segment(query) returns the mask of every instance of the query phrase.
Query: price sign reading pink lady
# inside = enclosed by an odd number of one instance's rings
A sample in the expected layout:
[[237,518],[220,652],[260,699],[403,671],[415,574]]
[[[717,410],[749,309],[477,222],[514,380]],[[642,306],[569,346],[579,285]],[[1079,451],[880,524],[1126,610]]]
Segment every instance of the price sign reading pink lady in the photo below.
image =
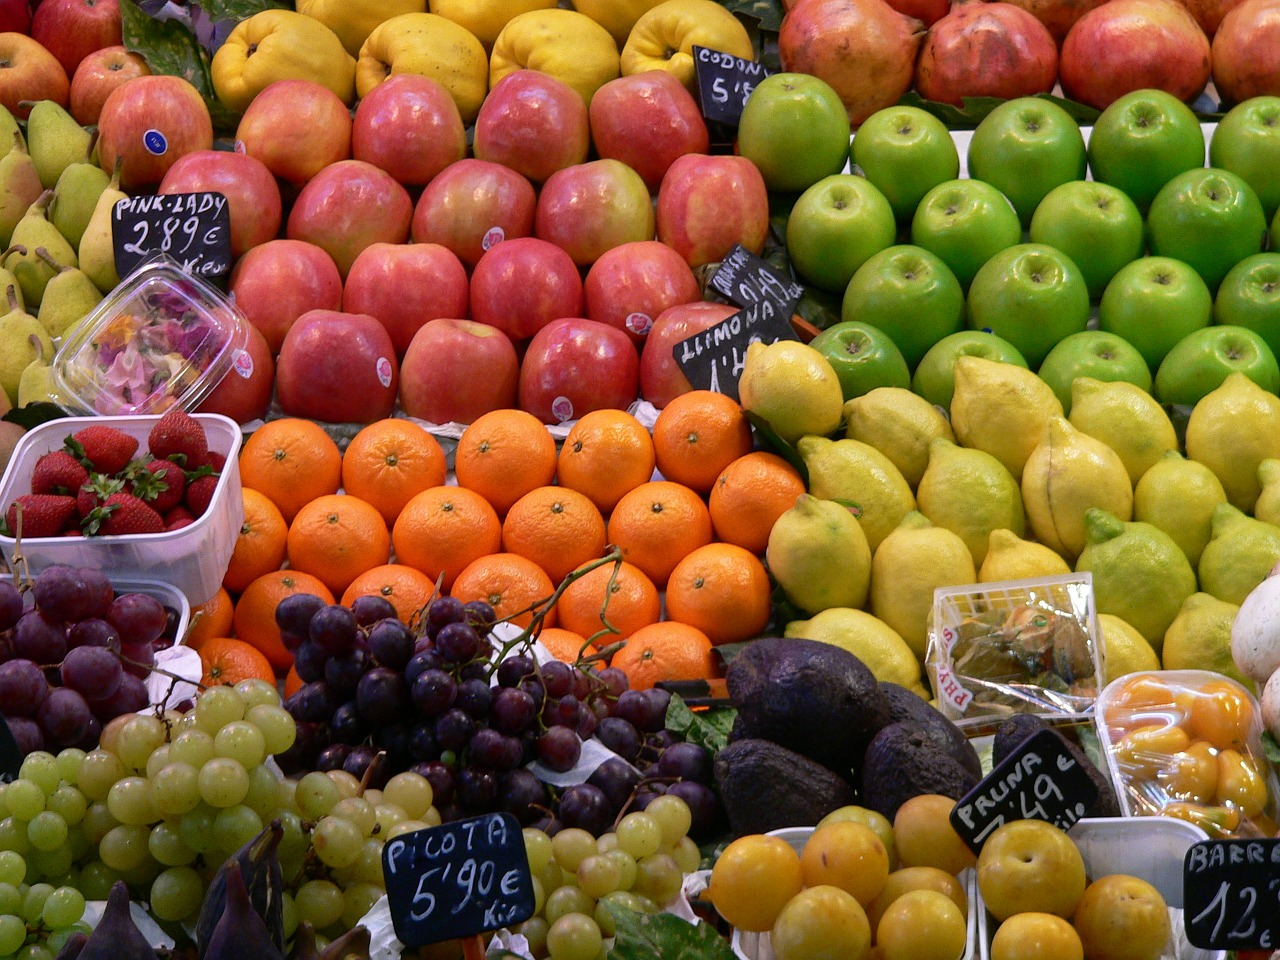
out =
[[169,257],[188,273],[208,278],[226,275],[231,266],[230,219],[227,198],[220,192],[201,192],[176,194],[142,195],[118,201],[112,211],[112,239],[117,273],[125,278],[142,264],[158,256]]

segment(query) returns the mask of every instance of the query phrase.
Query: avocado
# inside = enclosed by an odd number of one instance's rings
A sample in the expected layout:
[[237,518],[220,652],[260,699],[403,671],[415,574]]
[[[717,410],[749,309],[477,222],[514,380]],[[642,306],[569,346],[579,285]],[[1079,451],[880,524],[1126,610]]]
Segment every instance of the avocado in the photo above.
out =
[[834,645],[801,638],[762,638],[747,645],[730,663],[726,675],[727,689],[738,711],[741,733],[748,737],[771,740],[852,779],[870,740],[889,719],[888,703],[873,674],[856,656]]
[[768,740],[743,738],[718,751],[714,766],[716,785],[734,836],[762,833],[783,827],[814,825],[831,811],[857,802],[857,795],[848,782],[817,762]]
[[910,722],[924,731],[943,749],[968,770],[978,777],[982,777],[981,760],[973,745],[959,728],[920,696],[901,686],[883,680],[879,685],[889,705],[889,723]]
[[[1122,813],[1114,788],[1107,774],[1096,766],[1078,744],[1055,729],[1054,734],[1060,738],[1071,754],[1082,766],[1098,789],[1098,799],[1087,815],[1093,817],[1120,817]],[[1028,714],[1016,714],[1004,721],[997,729],[993,739],[992,752],[993,766],[998,764],[1026,739],[1044,729],[1053,729],[1051,724],[1039,716]]]
[[931,732],[909,721],[888,724],[876,734],[868,748],[861,769],[862,805],[880,813],[892,821],[901,805],[913,797],[923,794],[939,794],[958,800],[976,785],[982,777],[964,766],[939,744]]

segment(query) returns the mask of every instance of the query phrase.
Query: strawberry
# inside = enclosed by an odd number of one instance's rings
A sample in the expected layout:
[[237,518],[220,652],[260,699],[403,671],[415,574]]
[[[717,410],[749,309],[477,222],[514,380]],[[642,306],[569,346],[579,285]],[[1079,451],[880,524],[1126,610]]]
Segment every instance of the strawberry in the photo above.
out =
[[32,473],[31,484],[32,494],[42,494],[73,495],[88,479],[88,473],[78,460],[64,450],[56,450],[42,455],[37,461]]
[[121,492],[110,495],[103,504],[92,511],[81,526],[87,535],[113,536],[163,532],[164,525],[160,515],[146,503],[133,495]]
[[5,521],[11,536],[18,536],[18,511],[22,513],[21,534],[24,539],[57,536],[74,524],[76,500],[71,496],[47,494],[29,494],[17,497],[5,513]]
[[140,445],[136,439],[113,427],[102,425],[93,425],[80,430],[65,440],[65,448],[69,454],[79,460],[86,469],[93,472],[113,475],[124,470]]
[[131,471],[129,483],[126,491],[141,499],[162,515],[182,502],[186,484],[184,473],[176,463],[166,460],[156,459]]
[[211,468],[215,474],[219,474],[223,471],[226,461],[226,455],[216,451],[210,450],[207,455],[207,463]]
[[206,464],[208,453],[207,438],[201,424],[180,408],[174,408],[162,416],[153,427],[148,438],[148,445],[152,457],[156,459],[170,459],[189,470]]
[[170,531],[180,529],[193,523],[195,518],[191,512],[184,506],[178,505],[164,514],[162,519],[165,525],[165,530]]
[[90,512],[101,505],[110,495],[123,491],[124,487],[124,480],[114,479],[99,473],[90,474],[88,481],[79,488],[76,495],[76,510],[78,518],[82,521],[88,516]]
[[189,482],[186,489],[185,503],[195,517],[200,517],[205,513],[213,496],[218,480],[218,476],[213,474],[205,474]]

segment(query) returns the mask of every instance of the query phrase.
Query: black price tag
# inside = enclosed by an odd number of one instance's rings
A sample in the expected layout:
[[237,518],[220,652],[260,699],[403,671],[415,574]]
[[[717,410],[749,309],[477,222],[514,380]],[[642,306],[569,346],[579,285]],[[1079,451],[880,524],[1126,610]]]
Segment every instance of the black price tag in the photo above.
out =
[[534,915],[535,897],[521,828],[513,815],[496,812],[406,834],[387,842],[383,850],[383,872],[396,936],[408,946],[421,946],[455,938],[466,937],[519,923]]
[[4,717],[0,714],[0,784],[11,782],[18,778],[23,758],[16,741]]
[[1280,945],[1280,839],[1202,840],[1187,851],[1184,861],[1184,924],[1191,945],[1208,950],[1272,950]]
[[1005,823],[1025,819],[1042,819],[1066,831],[1088,813],[1097,800],[1097,788],[1086,771],[1071,753],[1061,735],[1047,728],[1026,739],[967,794],[957,802],[950,815],[951,825],[976,854],[990,833]]
[[803,293],[802,286],[761,258],[739,245],[734,246],[717,267],[710,281],[712,287],[734,305],[745,308],[764,300],[771,300],[778,306],[783,314],[790,317]]
[[112,213],[112,237],[117,274],[125,278],[143,263],[159,255],[170,257],[186,272],[206,278],[216,277],[228,273],[231,267],[230,224],[228,201],[223,194],[211,192],[160,195],[142,195],[117,202]]
[[753,90],[770,73],[760,63],[694,44],[692,49],[695,71],[697,97],[703,117],[710,123],[719,123],[731,127],[737,127],[745,103]]
[[753,340],[768,344],[797,338],[790,324],[790,311],[784,313],[771,300],[761,300],[706,330],[678,342],[672,348],[673,357],[695,390],[711,390],[738,400],[738,381],[744,366],[747,347]]

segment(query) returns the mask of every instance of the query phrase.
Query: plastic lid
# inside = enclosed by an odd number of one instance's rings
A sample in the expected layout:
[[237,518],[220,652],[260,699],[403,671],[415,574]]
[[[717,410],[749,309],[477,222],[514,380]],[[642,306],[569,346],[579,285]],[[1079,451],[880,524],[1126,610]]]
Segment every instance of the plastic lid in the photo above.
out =
[[160,260],[141,265],[69,333],[52,363],[61,405],[77,414],[119,415],[160,414],[173,407],[194,409],[226,375],[248,340],[248,321],[225,295],[199,278],[184,273],[172,261]]

